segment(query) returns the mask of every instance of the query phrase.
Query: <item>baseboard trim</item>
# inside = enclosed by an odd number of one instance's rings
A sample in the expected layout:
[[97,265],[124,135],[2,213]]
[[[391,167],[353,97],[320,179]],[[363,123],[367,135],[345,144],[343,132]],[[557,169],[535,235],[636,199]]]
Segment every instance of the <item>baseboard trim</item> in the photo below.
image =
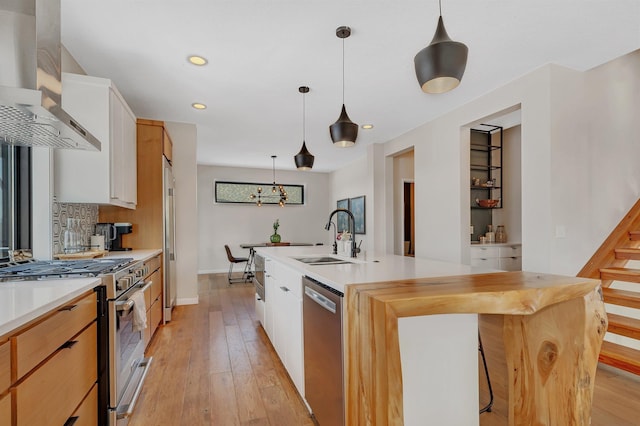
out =
[[228,273],[228,269],[212,269],[210,270],[200,270],[197,272],[199,276],[200,275],[208,274],[223,273]]
[[191,305],[198,304],[199,302],[199,298],[197,297],[193,298],[180,298],[176,299],[176,305]]

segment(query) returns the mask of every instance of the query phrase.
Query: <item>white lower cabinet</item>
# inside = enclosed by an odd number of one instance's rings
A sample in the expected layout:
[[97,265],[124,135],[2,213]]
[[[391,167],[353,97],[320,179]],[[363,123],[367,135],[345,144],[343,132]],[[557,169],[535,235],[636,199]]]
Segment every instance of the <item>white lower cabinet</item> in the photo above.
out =
[[264,328],[265,325],[265,303],[260,296],[256,293],[255,294],[255,308],[256,316],[259,321]]
[[284,265],[272,261],[265,263],[265,316],[264,328],[284,366],[300,394],[304,397],[304,388],[302,306],[302,274]]
[[477,266],[507,271],[518,271],[522,269],[522,248],[521,244],[506,244],[502,245],[475,245],[471,247],[471,266]]

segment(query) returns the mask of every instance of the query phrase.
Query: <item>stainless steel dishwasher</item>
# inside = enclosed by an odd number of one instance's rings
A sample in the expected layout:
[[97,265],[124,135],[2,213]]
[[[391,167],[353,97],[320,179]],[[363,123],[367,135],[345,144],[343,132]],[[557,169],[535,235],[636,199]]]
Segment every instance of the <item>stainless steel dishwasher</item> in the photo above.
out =
[[304,292],[303,305],[304,347],[305,397],[312,411],[317,422],[321,426],[340,426],[345,424],[344,417],[344,384],[342,316],[343,293],[306,276],[303,278]]

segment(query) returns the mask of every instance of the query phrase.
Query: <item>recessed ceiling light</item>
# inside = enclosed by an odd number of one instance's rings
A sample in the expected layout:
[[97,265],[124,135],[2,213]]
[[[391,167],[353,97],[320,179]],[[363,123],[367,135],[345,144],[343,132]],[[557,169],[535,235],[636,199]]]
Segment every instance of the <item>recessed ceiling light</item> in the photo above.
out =
[[372,129],[374,126],[371,124],[363,124],[361,127],[364,129]]
[[204,104],[200,103],[192,103],[191,107],[192,106],[195,109],[203,110],[207,108],[208,107]]
[[208,62],[206,58],[197,55],[193,55],[188,57],[188,61],[192,64],[199,66],[203,66],[207,64]]

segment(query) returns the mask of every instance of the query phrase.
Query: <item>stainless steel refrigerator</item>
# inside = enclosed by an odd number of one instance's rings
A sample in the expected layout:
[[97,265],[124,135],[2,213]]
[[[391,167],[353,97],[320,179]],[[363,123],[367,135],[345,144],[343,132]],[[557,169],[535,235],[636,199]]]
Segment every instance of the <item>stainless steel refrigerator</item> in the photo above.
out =
[[165,286],[164,291],[164,322],[171,321],[172,310],[176,303],[176,288],[177,290],[176,275],[175,230],[175,192],[174,187],[175,181],[173,176],[171,164],[163,157],[164,166],[163,171],[164,224],[163,235],[163,262],[164,282]]

